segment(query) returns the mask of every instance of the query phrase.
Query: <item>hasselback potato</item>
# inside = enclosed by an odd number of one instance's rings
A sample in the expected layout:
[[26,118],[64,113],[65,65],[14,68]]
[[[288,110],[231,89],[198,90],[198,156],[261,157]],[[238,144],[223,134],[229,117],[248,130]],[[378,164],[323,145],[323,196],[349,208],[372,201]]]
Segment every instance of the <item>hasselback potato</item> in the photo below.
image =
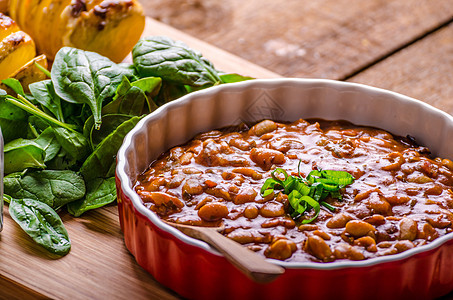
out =
[[52,60],[59,49],[64,46],[68,46],[96,52],[107,57],[116,62],[121,62],[131,50],[140,37],[145,25],[145,19],[142,7],[138,1],[134,0],[9,0],[8,7],[8,13],[17,23],[21,29],[29,34],[35,42],[38,52],[42,53]]
[[[44,79],[47,76],[36,67],[35,62],[46,68],[47,66],[47,61],[45,56],[43,55],[36,57],[36,52],[35,43],[29,35],[19,29],[15,21],[0,12],[0,80],[12,77],[17,79],[22,83],[25,88],[32,82]],[[0,88],[8,90],[4,85],[0,84]]]

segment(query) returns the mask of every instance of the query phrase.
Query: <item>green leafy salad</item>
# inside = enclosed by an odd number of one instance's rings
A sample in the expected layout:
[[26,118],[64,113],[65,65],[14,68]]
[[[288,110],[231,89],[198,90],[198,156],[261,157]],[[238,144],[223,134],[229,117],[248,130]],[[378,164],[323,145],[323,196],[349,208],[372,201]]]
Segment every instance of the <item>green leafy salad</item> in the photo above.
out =
[[29,84],[29,93],[25,93],[20,83],[13,78],[1,81],[13,92],[8,93],[0,88],[0,125],[5,140],[4,155],[4,200],[9,203],[9,213],[26,233],[50,252],[60,255],[68,254],[71,246],[67,232],[56,210],[65,209],[76,218],[89,210],[104,206],[116,200],[115,173],[116,155],[125,136],[143,116],[154,110],[159,106],[193,91],[220,84],[251,79],[237,74],[225,74],[216,70],[212,64],[199,53],[189,48],[184,44],[165,37],[151,37],[140,40],[132,51],[133,64],[117,64],[99,54],[68,47],[63,48],[57,53],[50,72],[44,69],[49,79]]

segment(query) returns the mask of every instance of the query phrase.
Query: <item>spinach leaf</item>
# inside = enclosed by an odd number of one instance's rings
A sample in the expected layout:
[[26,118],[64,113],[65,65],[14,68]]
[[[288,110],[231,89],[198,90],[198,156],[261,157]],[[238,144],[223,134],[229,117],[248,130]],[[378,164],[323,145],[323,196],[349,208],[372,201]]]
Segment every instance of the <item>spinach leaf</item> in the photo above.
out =
[[117,113],[129,115],[140,115],[144,109],[144,106],[147,101],[147,98],[144,92],[139,88],[131,85],[128,79],[124,76],[123,80],[116,91],[113,101],[106,105],[102,110],[103,115],[106,114],[117,114]]
[[65,170],[41,170],[43,171],[30,172],[24,175],[19,173],[14,173],[4,177],[4,193],[16,199],[27,198],[43,202],[55,209],[59,208],[66,204],[84,197],[86,192],[85,183],[81,175],[73,171]]
[[2,80],[3,85],[4,84],[13,90],[16,94],[21,95],[25,97],[25,93],[21,84],[17,79],[13,78],[9,78]]
[[20,138],[12,141],[8,143],[4,146],[4,170],[5,174],[22,171],[28,168],[38,168],[43,169],[46,167],[44,163],[45,151],[35,141]]
[[159,106],[179,98],[189,93],[189,92],[184,85],[180,85],[176,84],[163,80],[162,82],[162,86],[156,98],[156,102]]
[[25,138],[27,131],[22,129],[27,128],[27,122],[25,121],[14,121],[3,119],[0,118],[0,128],[1,128],[4,140],[5,143],[9,142],[15,139],[21,138]]
[[58,214],[54,210],[44,203],[42,202],[30,199],[11,199],[9,206],[9,212],[11,216],[30,237],[37,243],[52,253],[59,255],[64,255],[70,252],[71,245],[68,234]]
[[54,127],[53,129],[56,138],[58,142],[66,152],[68,154],[76,161],[81,161],[85,159],[89,154],[89,142],[81,133],[74,131],[61,127]]
[[[156,77],[149,77],[138,80],[131,83],[125,76],[122,82],[117,89],[113,101],[103,107],[102,112],[103,115],[108,114],[122,114],[136,116],[153,111],[158,107],[151,98],[157,94],[161,86],[161,79]],[[148,103],[145,110],[144,103]]]
[[5,91],[0,89],[0,126],[2,130],[4,141],[7,142],[19,138],[26,138],[26,131],[22,129],[26,128],[28,115],[25,111],[6,101],[6,97],[7,95]]
[[221,78],[222,83],[231,83],[238,82],[255,79],[253,77],[243,76],[238,74],[232,73],[229,74],[224,74],[220,75],[220,80]]
[[36,102],[40,103],[44,107],[48,109],[59,121],[64,122],[64,118],[61,105],[61,99],[56,95],[51,79],[47,80],[44,80],[30,84],[29,87],[30,91],[34,98]]
[[62,148],[60,148],[60,150],[54,158],[48,162],[46,162],[46,164],[49,170],[77,170],[80,168],[80,164],[70,155]]
[[159,77],[144,77],[146,78],[141,78],[135,81],[131,82],[132,86],[140,88],[148,97],[153,97],[157,95],[161,87],[162,83],[162,79]]
[[210,86],[221,82],[217,72],[211,63],[207,60],[198,52],[190,48],[182,42],[176,41],[164,36],[156,36],[154,37],[148,37],[139,41],[133,49],[132,54],[135,67],[141,77],[156,76],[175,83],[183,85],[198,86]]
[[59,97],[66,101],[73,103],[85,104],[89,106],[93,114],[95,122],[95,129],[100,128],[101,122],[101,109],[104,101],[113,96],[117,87],[124,76],[129,77],[134,77],[132,70],[117,65],[107,58],[96,53],[63,46],[57,53],[51,71],[51,76],[55,91]]
[[3,193],[3,198],[4,202],[9,203],[11,203],[12,199],[12,197],[8,195],[4,194]]
[[99,130],[95,130],[93,126],[89,134],[90,138],[90,143],[93,150],[108,136],[118,128],[122,124],[130,119],[132,116],[128,115],[116,114],[110,115],[103,115],[103,122],[101,127]]
[[34,141],[44,149],[45,153],[44,163],[45,162],[47,162],[53,159],[59,152],[61,148],[61,146],[58,142],[55,135],[54,130],[50,127],[49,127],[43,131]]
[[85,198],[69,203],[67,207],[70,214],[76,217],[78,217],[87,211],[98,208],[111,203],[116,200],[116,193],[115,176],[107,179],[99,178],[94,179],[87,182],[87,193]]
[[80,170],[86,182],[88,182],[97,178],[108,178],[114,176],[116,161],[116,155],[122,143],[125,136],[137,123],[142,117],[138,117],[136,116],[123,123],[115,129],[112,133],[102,140],[90,156],[84,162]]

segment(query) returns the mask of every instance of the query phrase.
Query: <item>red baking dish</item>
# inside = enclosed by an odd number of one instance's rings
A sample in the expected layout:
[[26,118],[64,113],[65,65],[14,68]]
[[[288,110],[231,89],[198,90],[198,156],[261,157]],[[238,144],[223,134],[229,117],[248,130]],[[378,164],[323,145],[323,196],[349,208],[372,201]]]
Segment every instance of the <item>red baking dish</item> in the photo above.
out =
[[138,174],[142,172],[163,152],[173,146],[184,143],[200,132],[245,122],[252,122],[264,119],[292,121],[302,118],[343,119],[359,125],[366,125],[381,128],[398,135],[410,135],[438,156],[453,158],[453,117],[420,101],[392,92],[357,84],[326,80],[306,79],[276,79],[272,80],[255,80],[219,86],[191,94],[163,106],[145,118],[127,135],[118,154],[116,174],[119,216],[126,246],[141,266],[154,276],[156,280],[186,298],[195,299],[287,299],[296,298],[319,299],[432,299],[446,294],[453,289],[453,234],[447,234],[426,245],[414,248],[399,254],[359,261],[340,261],[329,263],[316,263],[312,262],[294,263],[268,260],[285,267],[285,273],[272,282],[265,284],[255,283],[240,272],[221,255],[207,244],[189,237],[161,221],[158,216],[144,206],[132,187]]

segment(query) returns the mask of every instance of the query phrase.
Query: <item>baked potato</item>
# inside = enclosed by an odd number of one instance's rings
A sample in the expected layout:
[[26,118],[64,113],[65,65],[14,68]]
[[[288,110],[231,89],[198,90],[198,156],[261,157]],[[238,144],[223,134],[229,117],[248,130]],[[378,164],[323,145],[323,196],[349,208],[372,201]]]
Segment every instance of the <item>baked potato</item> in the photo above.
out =
[[10,16],[17,22],[19,26],[33,38],[39,52],[45,54],[51,61],[59,49],[64,46],[68,46],[96,52],[109,58],[115,62],[121,62],[132,49],[142,34],[145,24],[145,18],[142,7],[138,1],[133,0],[11,0],[8,6]]
[[12,19],[0,13],[0,80],[2,80],[10,77],[36,56],[36,50],[35,45],[31,37],[27,34],[19,29],[19,28]]

